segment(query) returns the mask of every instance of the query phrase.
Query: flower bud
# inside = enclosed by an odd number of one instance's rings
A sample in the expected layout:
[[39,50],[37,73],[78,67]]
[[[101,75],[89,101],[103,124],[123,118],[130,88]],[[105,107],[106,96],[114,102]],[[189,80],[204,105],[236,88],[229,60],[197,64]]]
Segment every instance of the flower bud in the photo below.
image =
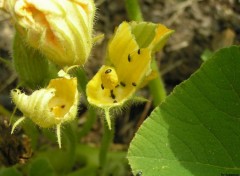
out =
[[89,55],[92,46],[93,40],[92,36],[94,15],[95,13],[95,6],[93,0],[49,0],[45,1],[39,0],[3,0],[3,7],[12,15],[16,28],[23,36],[28,44],[34,48],[38,49],[55,63],[61,66],[67,66],[84,64]]

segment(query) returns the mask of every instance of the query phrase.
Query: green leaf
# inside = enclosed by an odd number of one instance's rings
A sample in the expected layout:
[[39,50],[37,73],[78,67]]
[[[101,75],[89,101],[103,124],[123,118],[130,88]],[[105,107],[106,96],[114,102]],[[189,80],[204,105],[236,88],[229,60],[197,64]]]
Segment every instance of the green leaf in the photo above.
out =
[[14,167],[10,167],[8,168],[1,168],[0,171],[0,176],[22,176],[22,174]]
[[[34,159],[33,163],[31,163],[28,176],[55,176],[54,171],[51,164],[50,163],[46,158],[39,158],[35,160]],[[53,156],[54,158],[54,155]]]
[[223,49],[218,52],[210,59],[208,59],[196,73],[192,75],[190,79],[177,86],[171,95],[158,107],[153,112],[140,128],[135,137],[131,143],[128,153],[128,158],[134,174],[141,171],[143,176],[194,176],[218,176],[230,174],[240,174],[240,48],[233,45],[233,47]]

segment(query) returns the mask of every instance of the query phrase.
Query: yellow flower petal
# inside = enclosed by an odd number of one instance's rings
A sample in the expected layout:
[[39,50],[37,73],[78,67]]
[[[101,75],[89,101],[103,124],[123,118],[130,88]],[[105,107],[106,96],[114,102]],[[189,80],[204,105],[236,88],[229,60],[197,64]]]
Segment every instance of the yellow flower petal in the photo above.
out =
[[78,98],[77,83],[77,79],[75,78],[68,79],[64,78],[59,78],[51,80],[47,88],[50,89],[55,89],[54,96],[48,103],[49,109],[53,111],[57,119],[58,118],[62,119],[61,123],[65,121],[73,120],[72,119],[76,117],[72,115],[74,114],[76,115],[77,106],[78,102]]
[[117,29],[112,40],[110,42],[108,48],[108,56],[107,56],[110,61],[115,67],[120,65],[123,64],[124,61],[128,61],[128,55],[135,51],[139,49],[137,42],[136,42],[134,37],[131,32],[131,27],[128,22],[123,22]]
[[108,51],[108,57],[111,62],[116,70],[118,76],[119,82],[121,82],[127,85],[138,85],[141,80],[146,73],[146,72],[150,67],[150,62],[151,58],[150,51],[149,49],[145,48],[140,49],[136,41],[134,36],[131,32],[131,27],[129,23],[125,22],[123,22],[119,27],[116,32],[113,39],[112,40],[109,44]]
[[159,50],[163,47],[170,36],[174,31],[170,29],[169,30],[166,26],[159,24],[158,24],[155,32],[156,32],[155,38],[154,38],[149,47],[152,48],[152,52],[160,51]]

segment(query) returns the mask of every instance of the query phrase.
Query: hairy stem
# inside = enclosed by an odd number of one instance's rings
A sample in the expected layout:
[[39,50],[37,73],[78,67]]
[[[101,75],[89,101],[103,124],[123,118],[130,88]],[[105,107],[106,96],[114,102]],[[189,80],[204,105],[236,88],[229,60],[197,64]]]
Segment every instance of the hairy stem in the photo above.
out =
[[[100,175],[104,175],[107,159],[107,155],[108,151],[113,139],[114,133],[114,124],[113,122],[110,129],[107,123],[104,123],[104,131],[101,143],[100,151],[99,156],[99,165]],[[110,109],[106,109],[105,112],[105,118],[110,118]]]
[[157,106],[165,99],[167,95],[166,90],[164,84],[164,83],[160,74],[160,71],[158,70],[158,66],[156,61],[154,60],[153,59],[152,65],[152,69],[157,71],[158,77],[153,80],[150,81],[149,86],[150,91],[153,98],[153,103],[155,107]]

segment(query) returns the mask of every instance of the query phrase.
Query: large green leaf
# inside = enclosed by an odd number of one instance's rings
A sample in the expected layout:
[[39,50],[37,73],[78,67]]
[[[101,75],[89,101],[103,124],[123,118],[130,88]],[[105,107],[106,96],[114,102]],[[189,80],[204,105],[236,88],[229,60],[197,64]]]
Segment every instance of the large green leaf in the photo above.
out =
[[128,154],[128,158],[131,166],[134,173],[142,172],[143,176],[202,176],[218,176],[232,174],[240,174],[240,48],[235,46],[229,48],[223,49],[213,55],[213,57],[205,62],[201,68],[186,81],[176,87],[172,94],[158,107],[144,123],[139,130],[131,143]]

